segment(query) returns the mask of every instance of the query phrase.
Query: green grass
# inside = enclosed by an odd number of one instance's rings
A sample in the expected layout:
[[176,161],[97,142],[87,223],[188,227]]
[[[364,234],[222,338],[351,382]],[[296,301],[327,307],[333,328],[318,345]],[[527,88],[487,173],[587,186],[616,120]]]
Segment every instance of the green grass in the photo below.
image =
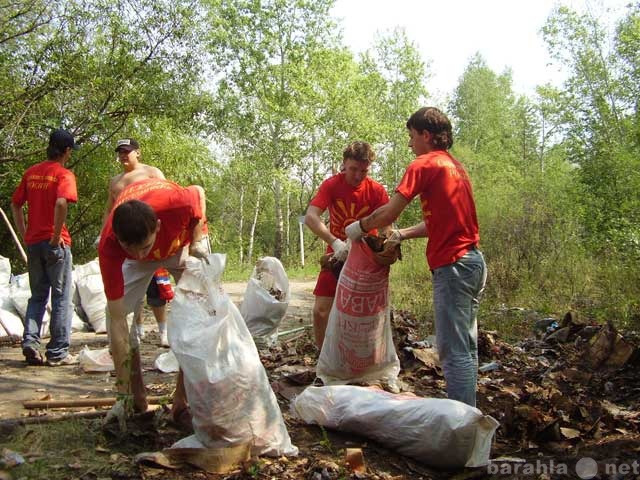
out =
[[114,474],[135,474],[138,468],[133,464],[131,456],[139,452],[131,452],[127,445],[109,445],[100,428],[100,420],[67,420],[53,424],[31,425],[16,429],[8,438],[3,437],[0,443],[0,450],[6,448],[18,453],[24,457],[27,462],[11,469],[13,478],[60,480],[67,480],[73,478],[94,478],[105,477],[110,478]]

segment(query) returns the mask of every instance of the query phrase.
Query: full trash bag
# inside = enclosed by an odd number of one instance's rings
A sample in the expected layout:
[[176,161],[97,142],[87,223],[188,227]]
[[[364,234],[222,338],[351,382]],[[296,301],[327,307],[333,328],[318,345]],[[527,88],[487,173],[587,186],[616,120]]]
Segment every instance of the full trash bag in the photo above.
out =
[[316,373],[325,385],[353,383],[380,383],[395,387],[400,369],[400,364],[393,341],[390,320],[390,309],[388,291],[389,266],[383,266],[376,262],[372,251],[365,242],[354,242],[340,274],[333,304],[330,312],[324,341],[318,361]]
[[249,280],[240,309],[247,326],[257,345],[273,346],[277,342],[279,326],[286,313],[290,299],[290,291],[288,278],[284,268],[280,261],[274,257],[263,257],[258,260]]
[[177,285],[168,325],[168,340],[183,372],[186,392],[192,417],[195,434],[174,444],[172,448],[225,448],[252,441],[252,455],[297,455],[298,449],[291,442],[281,412],[252,338],[239,311],[223,290],[220,283],[225,264],[225,254],[210,254],[207,261],[193,258],[188,259],[186,269]]
[[455,400],[418,397],[412,394],[394,394],[371,387],[342,386],[308,387],[291,403],[292,414],[310,424],[316,424],[341,431],[360,434],[430,466],[448,469],[483,466],[488,464],[493,435],[499,424],[493,417],[486,415],[476,408]]

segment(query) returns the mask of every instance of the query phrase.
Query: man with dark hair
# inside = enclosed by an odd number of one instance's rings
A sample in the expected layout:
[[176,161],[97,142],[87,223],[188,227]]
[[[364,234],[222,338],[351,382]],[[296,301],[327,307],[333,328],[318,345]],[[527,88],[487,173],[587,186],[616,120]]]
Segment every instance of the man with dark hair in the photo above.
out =
[[[182,187],[166,180],[148,179],[128,185],[120,194],[103,228],[98,249],[100,266],[107,300],[107,324],[117,380],[116,385],[120,402],[111,411],[118,417],[132,408],[143,413],[147,407],[146,394],[142,378],[138,338],[133,324],[129,333],[126,316],[139,308],[150,280],[156,270],[161,267],[165,268],[178,280],[185,266],[188,255],[206,258],[207,250],[199,243],[202,238],[202,228],[206,219],[206,207],[204,190],[199,186]],[[179,417],[186,409],[186,400],[180,372],[173,404],[174,417]]]
[[[376,155],[367,142],[357,141],[348,145],[343,152],[342,171],[322,182],[316,195],[311,201],[305,216],[305,224],[327,244],[327,254],[333,253],[335,259],[344,261],[348,252],[345,233],[345,227],[355,220],[359,219],[389,201],[388,194],[382,185],[368,177],[369,169]],[[322,348],[329,315],[335,295],[337,284],[337,277],[329,270],[321,270],[314,291],[315,299],[313,314],[315,339],[318,349]],[[321,216],[325,209],[329,209],[329,227],[322,221]]]
[[408,167],[390,202],[346,228],[346,235],[353,240],[360,239],[364,233],[378,226],[393,223],[415,195],[420,195],[424,221],[407,229],[393,230],[385,249],[390,249],[406,238],[428,237],[426,253],[427,261],[433,275],[433,298],[435,314],[436,343],[446,382],[448,397],[475,406],[477,373],[477,314],[480,298],[486,282],[486,264],[478,246],[480,237],[471,184],[464,166],[447,152],[453,142],[451,123],[445,114],[432,106],[418,109],[408,120],[409,146],[417,157]]
[[[160,169],[140,162],[141,152],[139,142],[132,138],[125,138],[117,141],[115,150],[118,156],[118,160],[123,167],[124,171],[110,179],[107,205],[103,219],[103,225],[112,209],[118,196],[125,187],[138,181],[152,178],[164,180],[165,176]],[[167,290],[172,294],[169,283],[160,287],[156,278],[166,274],[163,268],[155,273],[147,288],[147,302],[151,309],[157,322],[160,338],[160,346],[169,347],[168,343],[166,322],[167,318],[166,300],[161,293]],[[141,340],[144,336],[144,325],[142,315],[142,303],[134,315],[137,335]],[[100,237],[97,238],[96,247],[99,242]]]
[[[41,327],[49,296],[51,292],[50,340],[46,347],[46,364],[50,366],[77,364],[77,358],[69,353],[72,312],[70,293],[72,282],[72,268],[71,237],[65,224],[69,203],[77,202],[76,180],[74,174],[64,167],[77,145],[69,132],[59,129],[51,133],[47,150],[47,160],[27,169],[12,197],[11,210],[19,233],[27,245],[28,270],[31,294],[25,315],[22,348],[27,363],[31,365],[41,365],[45,362],[39,350]],[[28,206],[28,220],[26,223],[23,208],[25,202]]]

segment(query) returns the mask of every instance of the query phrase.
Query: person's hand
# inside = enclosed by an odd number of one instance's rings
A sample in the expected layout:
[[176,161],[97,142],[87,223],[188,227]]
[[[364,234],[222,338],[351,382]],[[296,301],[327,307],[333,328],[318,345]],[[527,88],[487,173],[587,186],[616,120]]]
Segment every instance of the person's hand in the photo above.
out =
[[383,245],[383,250],[385,251],[393,249],[401,244],[404,238],[398,229],[394,229],[389,236],[385,241]]
[[362,229],[361,225],[361,221],[355,221],[346,227],[345,232],[347,237],[353,241],[357,241],[361,240],[363,236],[367,233]]
[[97,249],[99,245],[101,239],[101,235],[98,235],[95,240],[93,244],[93,247]]
[[117,423],[121,432],[125,432],[127,427],[126,426],[126,421],[128,414],[128,410],[131,410],[131,407],[127,407],[127,399],[119,399],[112,407],[107,414],[104,421],[105,425],[112,423]]
[[209,253],[201,242],[192,242],[189,246],[189,255],[204,260],[208,263],[208,257]]
[[338,261],[345,261],[348,254],[349,248],[348,244],[342,240],[337,238],[332,242],[331,246],[334,252],[332,257]]

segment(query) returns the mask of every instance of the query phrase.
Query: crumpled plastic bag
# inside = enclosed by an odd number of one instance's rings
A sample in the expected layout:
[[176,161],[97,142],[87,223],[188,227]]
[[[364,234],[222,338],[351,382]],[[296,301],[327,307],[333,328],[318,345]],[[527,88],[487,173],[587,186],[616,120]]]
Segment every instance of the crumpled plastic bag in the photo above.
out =
[[91,350],[85,345],[78,357],[78,361],[84,372],[107,372],[115,370],[113,359],[108,348],[106,348],[95,350]]

